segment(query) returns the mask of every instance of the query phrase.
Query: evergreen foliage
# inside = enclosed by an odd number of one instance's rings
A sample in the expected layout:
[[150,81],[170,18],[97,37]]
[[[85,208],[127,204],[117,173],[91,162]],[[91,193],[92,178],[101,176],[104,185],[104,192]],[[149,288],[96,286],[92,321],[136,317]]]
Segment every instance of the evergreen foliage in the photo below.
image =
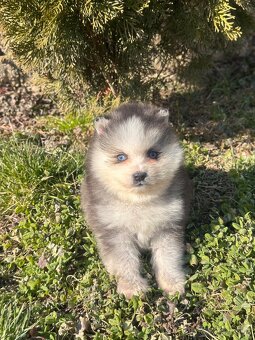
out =
[[0,6],[1,26],[5,40],[16,58],[24,68],[37,73],[50,90],[59,95],[63,106],[67,107],[70,100],[78,107],[83,106],[88,95],[102,93],[110,90],[113,94],[122,93],[127,89],[143,82],[154,72],[152,61],[156,58],[161,64],[165,64],[169,59],[181,54],[191,53],[192,56],[204,55],[228,41],[236,41],[241,35],[246,23],[250,23],[255,4],[249,0],[207,0],[198,1],[176,0],[170,1],[162,0],[8,0],[1,0]]

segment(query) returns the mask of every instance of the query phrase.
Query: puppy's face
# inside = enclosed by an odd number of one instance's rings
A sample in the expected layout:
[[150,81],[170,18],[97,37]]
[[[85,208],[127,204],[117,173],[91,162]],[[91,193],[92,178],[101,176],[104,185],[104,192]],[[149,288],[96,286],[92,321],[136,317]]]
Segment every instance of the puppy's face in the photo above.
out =
[[182,161],[182,151],[171,129],[165,121],[156,117],[151,117],[147,120],[143,117],[132,115],[123,120],[113,119],[106,120],[104,117],[97,127],[97,141],[93,150],[91,162],[93,174],[107,189],[121,197],[129,197],[152,195],[158,194],[164,190],[170,182],[179,166]]

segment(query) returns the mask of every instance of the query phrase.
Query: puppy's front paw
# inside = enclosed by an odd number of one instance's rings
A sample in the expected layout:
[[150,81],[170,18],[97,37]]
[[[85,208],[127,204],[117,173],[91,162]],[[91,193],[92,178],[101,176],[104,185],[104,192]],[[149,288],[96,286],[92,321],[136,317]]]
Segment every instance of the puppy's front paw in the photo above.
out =
[[184,276],[182,277],[177,277],[177,278],[169,276],[161,275],[160,274],[157,278],[157,281],[160,288],[168,294],[174,295],[174,294],[178,293],[182,295],[185,291],[185,281]]
[[121,278],[119,278],[117,286],[117,292],[120,294],[124,294],[127,299],[131,299],[133,295],[138,295],[146,291],[148,287],[146,280],[141,278],[139,281],[131,282]]

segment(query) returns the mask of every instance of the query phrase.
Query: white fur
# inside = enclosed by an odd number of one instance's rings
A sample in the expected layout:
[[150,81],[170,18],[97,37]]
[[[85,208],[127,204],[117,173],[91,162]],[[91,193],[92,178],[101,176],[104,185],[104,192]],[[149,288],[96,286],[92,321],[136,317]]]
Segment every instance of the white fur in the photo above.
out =
[[156,276],[157,281],[160,288],[169,293],[173,294],[177,292],[184,293],[184,288],[185,276],[182,268],[183,262],[183,254],[182,243],[175,237],[173,233],[164,232],[159,234],[153,238],[151,243],[152,247],[152,263]]
[[[108,226],[108,229],[119,229],[128,230],[134,238],[135,236],[139,244],[142,248],[150,248],[150,241],[154,233],[166,228],[171,222],[176,215],[182,217],[183,205],[183,201],[175,197],[169,204],[162,201],[154,202],[148,202],[145,204],[132,204],[120,201],[113,201],[111,205],[109,205],[106,211],[103,206],[97,206],[97,213],[101,222]],[[173,222],[176,223],[175,219]]]

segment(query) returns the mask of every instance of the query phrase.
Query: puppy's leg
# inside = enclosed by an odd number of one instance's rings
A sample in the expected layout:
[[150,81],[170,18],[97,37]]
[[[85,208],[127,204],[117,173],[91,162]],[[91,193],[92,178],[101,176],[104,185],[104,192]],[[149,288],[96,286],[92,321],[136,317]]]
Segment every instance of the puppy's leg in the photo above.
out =
[[118,285],[117,289],[118,293],[124,294],[127,298],[131,298],[132,296],[142,292],[147,289],[147,283],[145,279],[140,275],[139,264],[139,253],[137,248],[131,237],[128,233],[116,232],[116,230],[112,230],[108,235],[102,235],[97,239],[100,255],[105,266],[109,273],[116,276]]
[[183,234],[181,226],[179,230],[168,231],[164,231],[160,233],[153,238],[151,242],[152,250],[152,263],[155,273],[158,284],[161,289],[168,293],[173,294],[177,292],[184,293],[184,288],[185,276],[183,268],[183,255],[184,251],[183,240]]

